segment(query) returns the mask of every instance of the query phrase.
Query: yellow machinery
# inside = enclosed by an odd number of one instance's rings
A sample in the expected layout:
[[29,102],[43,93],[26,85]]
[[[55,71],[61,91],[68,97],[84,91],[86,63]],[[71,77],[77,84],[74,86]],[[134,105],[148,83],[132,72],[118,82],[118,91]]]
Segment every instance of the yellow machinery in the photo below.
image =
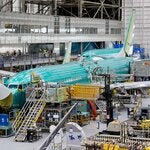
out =
[[86,85],[75,85],[70,87],[70,91],[71,99],[77,99],[92,100],[96,100],[103,91],[102,87],[101,87],[97,85],[88,85],[84,84]]
[[90,119],[90,114],[87,112],[81,112],[83,113],[78,113],[74,115],[71,115],[70,120],[69,118],[69,122],[75,122],[81,126],[83,126],[89,123]]
[[95,100],[102,94],[103,90],[103,88],[98,85],[90,85],[86,84],[82,85],[76,84],[78,85],[75,85],[67,87],[48,87],[47,90],[47,95],[50,102],[58,101],[59,102],[67,101],[69,99],[74,99],[91,100]]
[[108,144],[103,144],[102,146],[102,150],[119,150],[119,146],[118,145]]
[[86,142],[86,149],[89,150],[93,149],[95,146],[96,149],[105,150],[129,150],[129,148],[124,145],[125,146],[121,146],[118,144],[111,143],[95,142],[91,143],[89,140],[87,144]]
[[150,128],[150,120],[142,120],[138,126],[143,129],[147,129]]
[[119,150],[130,150],[128,148],[120,147]]
[[105,143],[107,144],[102,144],[102,145],[101,149],[104,150],[128,150],[128,148],[122,147],[118,146],[120,145],[114,144],[109,144]]

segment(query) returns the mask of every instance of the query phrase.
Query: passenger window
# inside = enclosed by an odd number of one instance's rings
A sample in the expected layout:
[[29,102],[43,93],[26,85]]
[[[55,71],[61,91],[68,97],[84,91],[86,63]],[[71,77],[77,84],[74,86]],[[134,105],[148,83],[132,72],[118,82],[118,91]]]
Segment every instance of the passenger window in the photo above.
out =
[[11,84],[7,87],[13,89],[19,88],[18,87],[18,85],[14,84]]

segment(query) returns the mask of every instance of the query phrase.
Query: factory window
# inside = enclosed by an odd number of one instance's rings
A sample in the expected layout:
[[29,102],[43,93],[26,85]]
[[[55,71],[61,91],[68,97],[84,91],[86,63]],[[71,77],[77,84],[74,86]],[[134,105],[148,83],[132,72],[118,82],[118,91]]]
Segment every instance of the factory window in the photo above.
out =
[[30,31],[31,33],[35,33],[34,29],[34,25],[30,25]]
[[65,26],[66,34],[70,34],[70,17],[66,17],[65,24]]
[[54,34],[59,34],[60,32],[60,27],[59,20],[59,16],[55,16],[54,19]]
[[34,33],[40,33],[41,31],[40,25],[35,25],[34,28]]
[[121,34],[121,29],[119,28],[111,28],[111,34]]
[[30,26],[31,25],[21,25],[21,33],[31,33]]
[[106,20],[105,23],[105,34],[109,34],[109,20]]
[[36,25],[27,25],[13,24],[15,25],[11,24],[5,24],[5,33],[40,33],[44,34],[48,33],[48,26]]
[[82,28],[78,27],[75,28],[76,34],[82,34]]
[[14,32],[13,25],[14,24],[5,24],[5,33],[13,33]]
[[89,29],[90,28],[87,27],[83,28],[83,34],[89,34]]
[[35,25],[31,25],[30,28],[30,32],[33,33],[40,33],[44,34],[48,33],[48,26]]
[[45,34],[48,33],[48,27],[46,26],[41,26],[41,33]]
[[90,34],[97,34],[98,33],[98,29],[96,28],[90,28]]
[[98,32],[97,28],[89,27],[77,27],[75,28],[76,34],[97,34]]
[[18,87],[18,85],[16,84],[10,84],[9,83],[8,88],[13,89],[17,89]]

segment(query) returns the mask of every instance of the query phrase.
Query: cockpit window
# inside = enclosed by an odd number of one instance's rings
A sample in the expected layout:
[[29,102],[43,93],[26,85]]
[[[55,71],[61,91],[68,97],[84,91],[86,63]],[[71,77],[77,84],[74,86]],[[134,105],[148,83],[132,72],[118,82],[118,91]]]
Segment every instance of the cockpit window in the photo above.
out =
[[17,84],[11,84],[7,86],[9,87],[7,88],[9,88],[13,89],[14,87],[14,89],[19,87],[18,86]]
[[24,87],[20,84],[18,87],[18,89],[22,89]]

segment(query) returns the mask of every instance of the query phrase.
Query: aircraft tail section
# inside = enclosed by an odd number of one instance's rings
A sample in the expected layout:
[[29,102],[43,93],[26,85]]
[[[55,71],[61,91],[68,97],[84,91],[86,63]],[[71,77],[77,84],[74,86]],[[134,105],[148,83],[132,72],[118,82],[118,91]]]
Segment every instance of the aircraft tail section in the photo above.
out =
[[71,42],[68,42],[67,44],[67,48],[65,52],[64,61],[63,59],[63,64],[70,62],[71,52],[71,44],[72,46]]
[[129,23],[125,39],[124,45],[122,49],[119,54],[120,57],[123,57],[132,55],[133,51],[133,45],[132,47],[133,43],[132,45],[134,34],[133,33],[134,29],[135,25],[134,27],[135,13],[135,9],[133,9],[132,12],[132,14],[130,18],[130,23]]

